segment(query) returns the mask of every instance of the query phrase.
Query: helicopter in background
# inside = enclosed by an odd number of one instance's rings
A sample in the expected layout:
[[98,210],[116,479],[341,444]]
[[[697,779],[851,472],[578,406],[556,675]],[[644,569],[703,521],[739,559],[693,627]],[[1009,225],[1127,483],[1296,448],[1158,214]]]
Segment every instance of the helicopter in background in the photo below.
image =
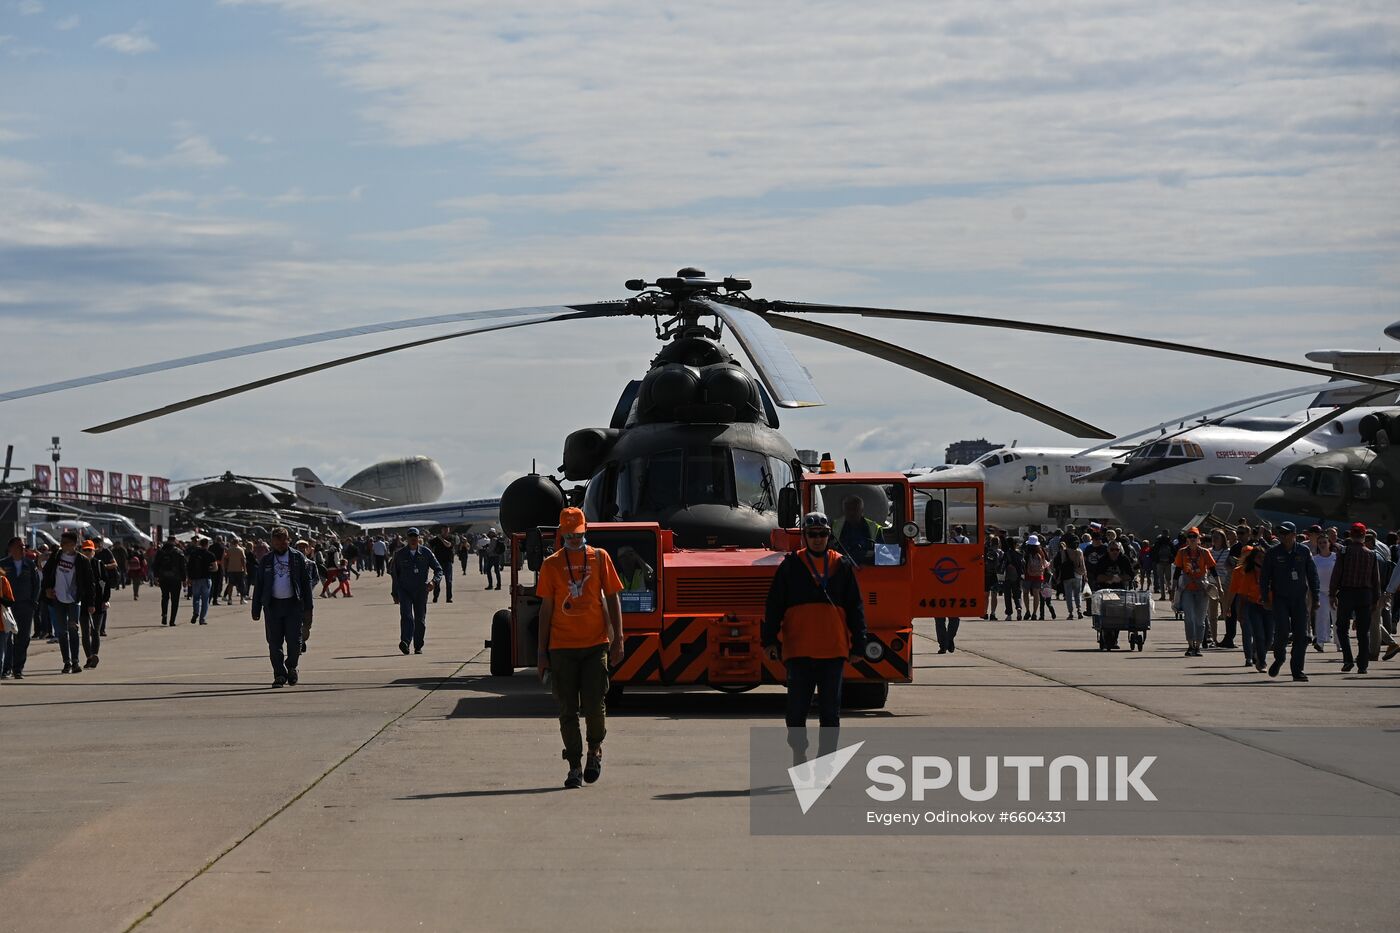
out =
[[1273,522],[1292,521],[1296,524],[1347,524],[1360,521],[1370,528],[1393,530],[1400,526],[1400,445],[1400,409],[1381,413],[1371,413],[1362,418],[1359,427],[1364,444],[1336,449],[1304,458],[1284,468],[1273,486],[1258,497],[1254,507],[1261,517]]
[[[359,530],[358,524],[347,520],[339,510],[311,504],[302,500],[295,490],[281,484],[285,481],[276,478],[242,475],[228,471],[218,475],[175,481],[179,484],[189,484],[175,505],[177,509],[171,523],[191,529],[208,525],[226,526],[240,532],[282,524],[308,530],[328,530],[341,533]],[[371,502],[378,498],[354,491],[355,496]],[[343,492],[353,492],[335,487],[326,487]]]
[[[768,300],[750,297],[751,281],[737,278],[710,279],[700,269],[683,268],[674,276],[625,283],[634,296],[618,301],[467,312],[361,326],[272,341],[0,393],[0,402],[206,362],[378,332],[466,321],[475,323],[468,329],[362,352],[191,398],[87,429],[88,433],[104,433],[338,366],[459,337],[539,324],[607,317],[650,317],[663,346],[643,376],[625,386],[607,427],[576,430],[565,440],[561,479],[532,474],[509,485],[501,503],[502,527],[508,532],[553,523],[566,500],[580,502],[591,521],[654,521],[674,531],[678,545],[691,548],[768,543],[771,530],[795,522],[795,477],[804,467],[779,428],[778,411],[825,404],[811,378],[776,332],[801,334],[900,365],[1080,438],[1108,439],[1111,433],[948,363],[858,332],[811,320],[809,316],[862,317],[997,328],[1140,346],[1335,377],[1337,370],[1154,339],[972,315]],[[752,363],[752,375],[721,342],[731,335]],[[1394,392],[1397,383],[1376,376],[1341,374]],[[565,493],[562,481],[584,483]]]

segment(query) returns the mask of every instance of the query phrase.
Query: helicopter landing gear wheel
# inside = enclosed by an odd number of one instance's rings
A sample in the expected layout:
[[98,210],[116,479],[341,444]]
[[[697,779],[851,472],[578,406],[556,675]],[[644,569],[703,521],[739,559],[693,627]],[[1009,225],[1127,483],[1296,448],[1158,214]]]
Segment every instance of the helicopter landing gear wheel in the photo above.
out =
[[883,682],[873,683],[864,682],[860,683],[847,683],[843,685],[842,698],[842,704],[843,708],[860,710],[884,708],[888,699],[889,683]]
[[496,612],[492,619],[489,662],[491,676],[507,677],[514,675],[513,648],[513,638],[510,609],[503,609]]

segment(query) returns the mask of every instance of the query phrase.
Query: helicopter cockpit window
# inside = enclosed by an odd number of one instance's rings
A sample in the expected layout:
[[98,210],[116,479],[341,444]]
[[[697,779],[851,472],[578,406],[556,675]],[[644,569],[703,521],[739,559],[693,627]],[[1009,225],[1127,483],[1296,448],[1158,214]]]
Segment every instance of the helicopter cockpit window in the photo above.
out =
[[633,514],[656,513],[673,507],[681,501],[683,466],[683,453],[679,448],[659,452],[645,459],[639,458],[629,462],[620,474],[619,491],[624,486],[630,487],[630,509],[622,505],[623,495],[618,496],[623,519]]
[[1353,473],[1350,477],[1351,494],[1354,499],[1367,500],[1371,498],[1371,483],[1369,475],[1365,473]]
[[905,558],[901,528],[906,520],[903,514],[904,486],[849,483],[833,483],[815,486],[813,490],[812,507],[824,511],[832,522],[832,545],[861,566],[896,566],[902,564]]
[[1341,471],[1329,468],[1321,468],[1316,471],[1316,494],[1321,496],[1340,497],[1343,493],[1344,485]]
[[722,447],[694,448],[686,450],[684,478],[684,500],[685,505],[710,504],[733,504],[730,479],[729,450]]
[[976,465],[982,466],[984,468],[988,468],[999,464],[1001,458],[996,454],[987,454],[975,461]]
[[752,451],[736,448],[732,451],[734,466],[734,478],[737,503],[763,513],[776,508],[777,487],[770,460],[767,456]]
[[1302,466],[1294,466],[1286,469],[1280,477],[1279,485],[1283,488],[1304,491],[1311,491],[1314,470],[1310,467]]

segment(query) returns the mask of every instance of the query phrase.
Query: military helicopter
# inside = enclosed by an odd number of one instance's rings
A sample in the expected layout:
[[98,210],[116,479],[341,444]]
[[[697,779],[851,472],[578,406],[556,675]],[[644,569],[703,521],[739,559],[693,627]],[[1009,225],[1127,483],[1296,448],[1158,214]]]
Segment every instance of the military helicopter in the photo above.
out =
[[[1335,377],[1341,375],[1395,391],[1395,383],[1377,377],[1148,338],[982,316],[757,299],[750,296],[751,281],[733,277],[713,279],[697,268],[683,268],[674,276],[626,282],[633,296],[625,300],[466,312],[347,328],[243,346],[1,393],[0,402],[212,361],[361,335],[456,322],[474,322],[471,328],[362,352],[188,399],[86,429],[88,433],[103,433],[338,366],[441,341],[536,324],[624,316],[650,318],[663,345],[644,376],[625,387],[608,427],[577,430],[567,438],[561,470],[565,479],[588,483],[569,491],[593,520],[655,521],[673,530],[682,547],[766,544],[770,529],[795,522],[795,488],[786,484],[803,467],[779,428],[778,411],[825,404],[814,383],[775,331],[803,334],[903,366],[1077,437],[1107,440],[1111,433],[955,366],[897,345],[797,315],[833,315],[989,327],[1131,345]],[[508,532],[553,523],[566,495],[559,480],[533,474],[510,485],[501,505],[502,522]],[[727,330],[751,361],[757,381],[722,344]]]
[[[177,504],[193,525],[215,521],[246,526],[290,523],[302,527],[313,528],[325,526],[337,531],[358,528],[339,511],[301,501],[294,490],[283,485],[283,479],[243,475],[227,471],[222,474],[175,481],[176,485],[189,484]],[[367,501],[378,501],[378,497],[336,487],[328,487]]]
[[1365,444],[1319,453],[1291,464],[1282,471],[1274,486],[1258,497],[1254,506],[1260,516],[1276,522],[1284,521],[1339,524],[1359,521],[1373,528],[1396,529],[1400,511],[1400,410],[1367,414],[1358,425]]

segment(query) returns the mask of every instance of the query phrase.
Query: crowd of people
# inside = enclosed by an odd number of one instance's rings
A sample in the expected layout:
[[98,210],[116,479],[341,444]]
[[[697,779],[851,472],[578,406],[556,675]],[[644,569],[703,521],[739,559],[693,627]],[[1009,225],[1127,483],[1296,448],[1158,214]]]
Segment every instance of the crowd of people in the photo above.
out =
[[[284,529],[240,537],[197,530],[189,536],[167,536],[161,544],[142,547],[136,542],[80,541],[77,531],[64,531],[56,550],[44,543],[32,548],[20,537],[10,539],[0,563],[0,604],[8,610],[0,640],[0,679],[24,679],[31,642],[36,638],[59,646],[64,675],[98,667],[110,604],[119,592],[129,590],[133,601],[140,601],[142,587],[160,592],[160,625],[174,627],[179,623],[182,600],[189,606],[188,624],[208,625],[210,606],[254,603],[259,575],[277,548],[277,532],[282,532],[299,557],[298,595],[304,583],[307,598],[353,598],[352,582],[364,573],[395,574],[395,556],[405,548],[418,549],[417,528],[403,534],[309,535],[293,542]],[[458,534],[444,527],[425,546],[442,568],[428,591],[434,603],[442,596],[452,603],[453,567],[458,564],[464,577],[474,559],[487,589],[499,589],[506,556],[505,538],[494,528],[475,534]],[[315,612],[310,607],[300,614],[295,637],[289,642],[285,625],[267,633],[277,687],[295,681],[296,656],[306,651]],[[283,647],[280,663],[273,645],[274,635]],[[422,636],[403,638],[422,650]]]
[[[1287,655],[1293,679],[1306,682],[1305,657],[1309,648],[1322,653],[1330,643],[1343,655],[1342,672],[1368,672],[1373,627],[1377,621],[1387,661],[1400,652],[1393,629],[1400,616],[1400,537],[1392,531],[1383,538],[1357,522],[1343,529],[1313,525],[1300,532],[1293,524],[1241,524],[1215,528],[1207,535],[1194,527],[1177,536],[1163,530],[1154,538],[1093,524],[1018,537],[992,528],[986,536],[984,566],[989,622],[998,620],[998,604],[1006,620],[1056,620],[1056,602],[1062,602],[1066,619],[1083,618],[1092,610],[1092,594],[1101,590],[1146,590],[1169,602],[1184,627],[1187,656],[1201,656],[1202,649],[1235,649],[1243,652],[1245,664],[1265,672],[1270,650],[1269,676],[1277,676]],[[940,653],[955,649],[952,639],[940,634]],[[1353,632],[1358,643],[1355,656],[1350,645]]]

